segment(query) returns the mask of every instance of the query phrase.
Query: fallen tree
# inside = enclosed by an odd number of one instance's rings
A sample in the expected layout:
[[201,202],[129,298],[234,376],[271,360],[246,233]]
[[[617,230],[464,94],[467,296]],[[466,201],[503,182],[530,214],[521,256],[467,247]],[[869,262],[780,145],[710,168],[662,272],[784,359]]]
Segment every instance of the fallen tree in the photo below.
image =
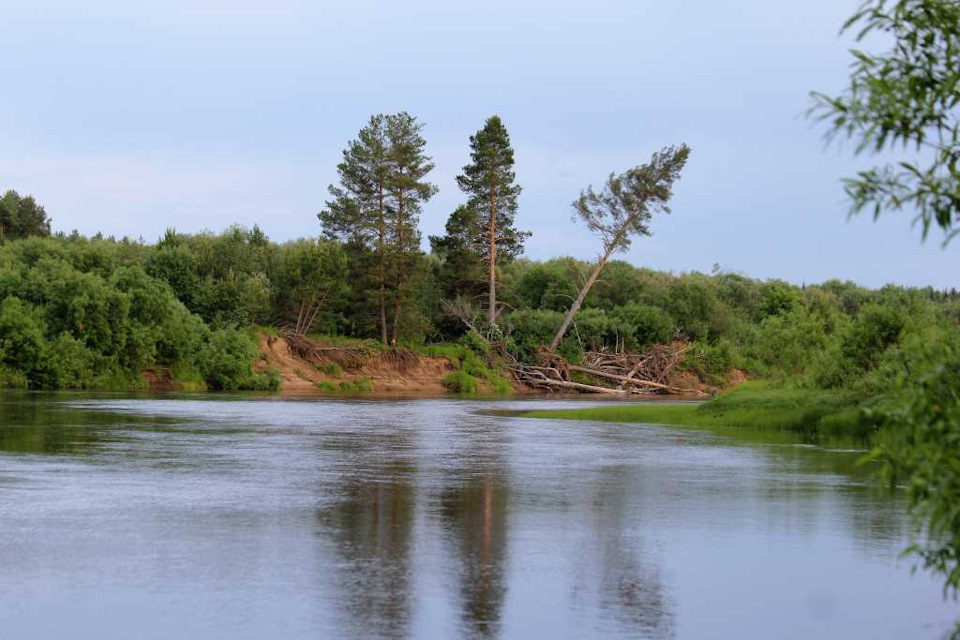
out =
[[[509,358],[507,367],[518,380],[532,387],[553,390],[611,394],[654,393],[677,395],[705,395],[700,391],[669,384],[670,375],[682,361],[689,349],[689,345],[685,343],[676,343],[672,345],[655,345],[643,354],[611,353],[603,351],[586,353],[583,365],[570,364],[563,358],[544,350],[537,354],[537,364],[523,363]],[[571,379],[571,373],[577,373],[594,379],[620,383],[615,387],[607,387]]]

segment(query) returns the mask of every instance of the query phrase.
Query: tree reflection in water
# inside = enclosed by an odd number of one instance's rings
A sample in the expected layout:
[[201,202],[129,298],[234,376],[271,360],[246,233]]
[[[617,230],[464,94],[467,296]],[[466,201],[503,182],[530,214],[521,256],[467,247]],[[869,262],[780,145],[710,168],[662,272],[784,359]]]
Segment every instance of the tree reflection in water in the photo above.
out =
[[508,491],[494,478],[487,476],[464,487],[445,490],[441,497],[441,513],[448,540],[454,548],[459,567],[459,595],[462,624],[471,635],[494,636],[498,634],[506,594],[505,571],[508,541],[506,528],[507,520]]
[[335,581],[340,590],[341,612],[353,628],[352,637],[388,636],[401,637],[408,635],[412,612],[411,544],[413,540],[415,509],[415,490],[410,478],[410,470],[394,463],[388,480],[383,482],[355,479],[342,490],[342,499],[333,506],[318,513],[318,517],[334,544],[339,560],[335,565]]
[[[631,501],[631,495],[643,494],[647,491],[658,492],[658,484],[652,481],[646,488],[644,474],[637,476],[624,467],[614,467],[604,471],[604,476],[598,481],[586,507],[590,513],[583,516],[591,525],[577,549],[579,569],[574,579],[574,602],[589,609],[606,610],[610,615],[610,623],[618,625],[620,633],[654,639],[675,638],[675,604],[663,579],[661,568],[662,562],[658,554],[646,548],[641,525],[643,499]],[[583,602],[592,598],[597,602]]]

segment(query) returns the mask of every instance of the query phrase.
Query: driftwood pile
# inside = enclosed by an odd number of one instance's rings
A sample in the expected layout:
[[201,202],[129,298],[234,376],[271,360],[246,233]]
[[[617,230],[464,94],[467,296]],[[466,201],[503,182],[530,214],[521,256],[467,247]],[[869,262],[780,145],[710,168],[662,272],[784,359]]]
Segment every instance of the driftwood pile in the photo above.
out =
[[[680,394],[702,393],[696,390],[685,389],[668,384],[669,375],[683,359],[690,346],[684,343],[675,343],[668,345],[657,345],[640,354],[601,351],[587,352],[583,365],[572,365],[561,357],[544,350],[538,354],[538,364],[533,365],[512,361],[507,365],[517,379],[531,386],[559,391],[570,391],[613,394],[640,393]],[[599,384],[589,384],[571,380],[571,373],[583,374],[580,378],[588,377],[597,380]],[[616,386],[600,386],[599,381],[605,382]]]

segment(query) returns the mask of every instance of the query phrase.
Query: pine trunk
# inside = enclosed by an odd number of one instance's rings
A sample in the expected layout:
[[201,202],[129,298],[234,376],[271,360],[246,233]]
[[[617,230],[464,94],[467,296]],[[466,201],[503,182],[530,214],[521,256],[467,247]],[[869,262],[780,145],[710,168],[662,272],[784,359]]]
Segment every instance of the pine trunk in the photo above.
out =
[[491,329],[496,323],[496,187],[494,183],[491,187],[489,222],[489,295],[488,324]]
[[379,261],[378,270],[378,286],[379,318],[381,341],[384,344],[388,344],[386,308],[386,226],[384,211],[384,204],[383,187],[380,183],[379,188],[378,245],[378,257]]
[[596,265],[587,281],[581,289],[577,297],[565,317],[559,329],[553,339],[549,348],[549,352],[555,352],[573,320],[574,317],[579,310],[586,296],[599,276],[609,259],[613,251],[613,246],[611,245]]
[[391,344],[396,345],[398,337],[398,332],[401,314],[403,293],[403,288],[405,276],[404,267],[404,225],[403,221],[404,205],[402,193],[398,198],[398,202],[396,222],[397,228],[397,280],[396,297]]

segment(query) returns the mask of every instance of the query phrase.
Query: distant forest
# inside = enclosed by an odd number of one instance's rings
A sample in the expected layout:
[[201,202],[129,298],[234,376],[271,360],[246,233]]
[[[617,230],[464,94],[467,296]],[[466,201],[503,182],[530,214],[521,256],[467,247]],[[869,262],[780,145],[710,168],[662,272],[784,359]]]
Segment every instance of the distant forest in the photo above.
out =
[[[528,234],[516,227],[518,193],[509,136],[501,120],[492,116],[470,140],[471,162],[457,179],[465,202],[450,215],[444,236],[429,237],[431,252],[422,252],[418,213],[437,188],[426,180],[433,167],[416,117],[404,114],[374,116],[344,152],[339,177],[319,215],[317,237],[274,243],[258,228],[233,227],[221,233],[182,234],[171,229],[156,243],[50,232],[49,216],[35,200],[8,190],[0,203],[0,386],[39,388],[99,388],[143,385],[142,371],[162,366],[190,388],[259,389],[276,387],[276,376],[251,368],[259,356],[255,328],[266,327],[309,335],[341,336],[403,346],[460,342],[475,346],[494,341],[519,360],[528,362],[555,339],[557,354],[576,364],[587,350],[634,350],[678,340],[692,343],[684,366],[718,387],[734,372],[825,388],[884,389],[892,384],[910,350],[955,340],[960,322],[960,295],[955,291],[892,286],[873,291],[841,280],[799,287],[779,280],[761,281],[730,272],[671,274],[638,267],[611,257],[635,238],[650,235],[646,223],[654,213],[669,213],[666,203],[689,151],[684,147],[663,149],[650,163],[611,177],[601,190],[586,189],[573,209],[598,237],[598,264],[562,257],[537,262],[521,257]],[[572,311],[569,330],[557,332]]]

